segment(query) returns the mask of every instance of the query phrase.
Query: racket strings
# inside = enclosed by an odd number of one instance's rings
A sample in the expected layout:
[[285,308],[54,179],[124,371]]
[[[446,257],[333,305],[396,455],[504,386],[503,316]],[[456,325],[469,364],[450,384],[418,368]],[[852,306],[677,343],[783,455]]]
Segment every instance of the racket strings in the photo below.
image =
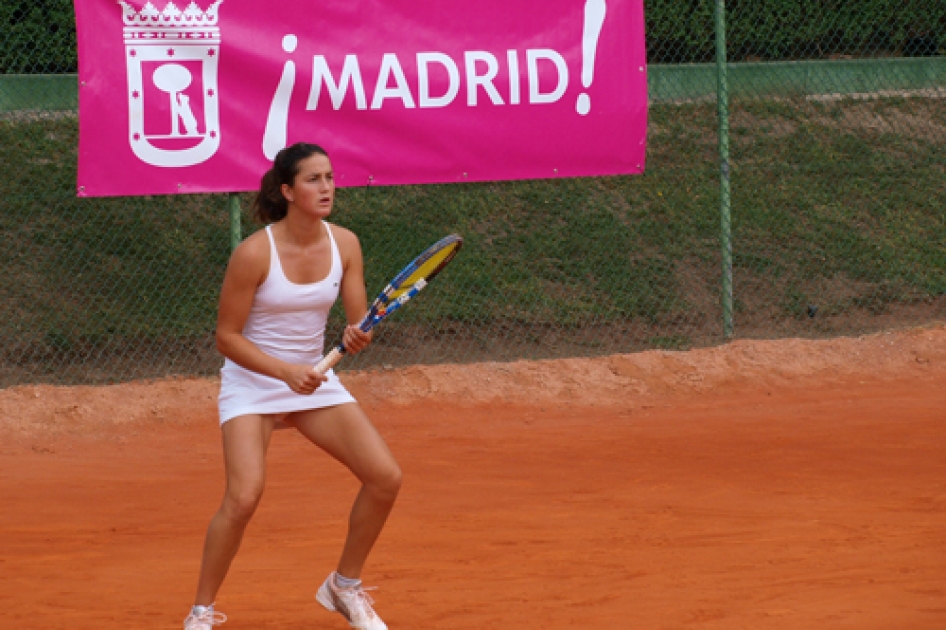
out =
[[462,240],[451,241],[434,253],[407,276],[401,280],[390,294],[390,299],[397,299],[416,288],[418,291],[424,288],[429,280],[439,272],[456,254],[462,244]]

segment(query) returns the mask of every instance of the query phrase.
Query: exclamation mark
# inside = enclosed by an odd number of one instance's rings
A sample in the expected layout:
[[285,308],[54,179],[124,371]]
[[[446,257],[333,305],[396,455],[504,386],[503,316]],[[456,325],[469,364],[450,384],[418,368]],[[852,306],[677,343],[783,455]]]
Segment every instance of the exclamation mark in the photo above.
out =
[[[586,0],[585,6],[582,45],[582,70],[581,77],[583,88],[589,89],[593,81],[595,59],[598,41],[605,18],[606,12],[606,0]],[[576,110],[581,116],[589,113],[591,106],[590,96],[584,92],[578,97]]]
[[[279,150],[287,146],[288,124],[289,107],[295,81],[295,66],[293,60],[287,60],[275,94],[271,103],[265,126],[262,146],[264,154],[268,160],[274,159]],[[287,53],[294,53],[298,44],[298,39],[295,35],[287,34],[282,41],[283,50]]]

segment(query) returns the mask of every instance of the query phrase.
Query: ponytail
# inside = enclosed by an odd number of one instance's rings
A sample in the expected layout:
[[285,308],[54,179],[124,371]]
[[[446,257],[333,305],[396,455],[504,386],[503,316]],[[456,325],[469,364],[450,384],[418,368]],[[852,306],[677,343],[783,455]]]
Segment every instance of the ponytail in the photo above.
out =
[[282,192],[282,184],[293,186],[295,177],[299,171],[299,162],[311,156],[317,154],[328,157],[327,152],[320,146],[313,144],[300,142],[280,150],[275,157],[273,165],[262,177],[259,190],[253,202],[252,207],[254,218],[258,221],[265,224],[273,223],[285,218],[288,212],[288,202]]
[[288,202],[282,194],[278,175],[275,168],[270,168],[264,175],[261,180],[260,188],[253,202],[252,207],[254,217],[258,222],[266,224],[275,222],[285,217],[288,209]]

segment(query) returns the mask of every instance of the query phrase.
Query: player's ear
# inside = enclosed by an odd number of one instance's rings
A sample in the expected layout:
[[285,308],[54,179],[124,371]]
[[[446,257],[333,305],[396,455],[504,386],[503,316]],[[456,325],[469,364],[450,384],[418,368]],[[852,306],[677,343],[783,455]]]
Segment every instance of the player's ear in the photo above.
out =
[[280,188],[282,194],[285,199],[289,202],[293,202],[292,188],[287,184],[282,184]]

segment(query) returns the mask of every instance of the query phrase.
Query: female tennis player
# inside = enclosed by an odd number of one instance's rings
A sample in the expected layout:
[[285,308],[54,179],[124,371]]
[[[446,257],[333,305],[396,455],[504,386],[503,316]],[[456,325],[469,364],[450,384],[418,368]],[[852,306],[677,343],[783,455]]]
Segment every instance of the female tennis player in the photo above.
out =
[[286,423],[344,465],[363,483],[351,510],[348,533],[337,567],[317,591],[316,600],[328,610],[341,613],[352,627],[362,630],[387,630],[359,581],[364,563],[391,510],[401,483],[401,470],[374,426],[331,369],[323,376],[312,369],[322,357],[326,323],[331,306],[340,295],[348,323],[342,337],[347,353],[359,353],[372,339],[355,325],[368,311],[360,241],[352,232],[324,221],[332,211],[335,188],[329,155],[317,145],[301,143],[282,149],[263,178],[253,209],[266,228],[247,238],[232,254],[221,290],[216,336],[218,348],[226,359],[222,372],[219,405],[227,482],[223,502],[208,527],[194,606],[184,622],[184,630],[210,630],[227,619],[212,606],[264,489],[266,452],[276,422]]

